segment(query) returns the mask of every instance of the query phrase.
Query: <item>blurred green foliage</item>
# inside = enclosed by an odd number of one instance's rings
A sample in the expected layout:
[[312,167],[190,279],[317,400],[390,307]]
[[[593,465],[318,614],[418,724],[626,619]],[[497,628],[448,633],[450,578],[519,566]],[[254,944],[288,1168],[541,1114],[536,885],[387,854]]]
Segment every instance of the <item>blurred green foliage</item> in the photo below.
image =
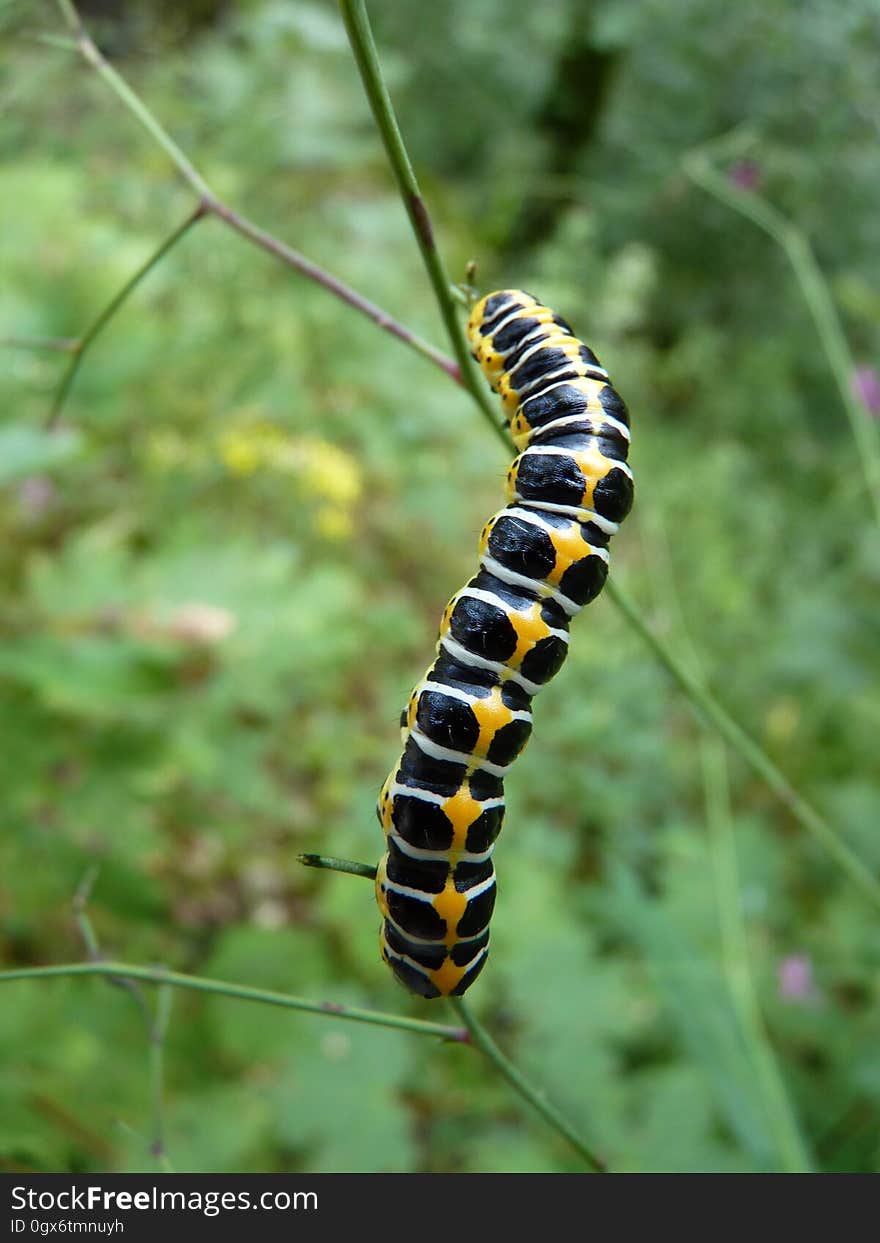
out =
[[[441,607],[474,566],[475,532],[499,501],[504,460],[466,397],[418,356],[209,219],[152,273],[87,355],[56,437],[41,431],[65,355],[10,346],[2,351],[0,453],[2,791],[0,958],[9,966],[80,958],[70,902],[85,871],[101,864],[89,912],[108,955],[381,1009],[441,1016],[398,990],[376,955],[377,914],[369,884],[296,866],[301,849],[375,859],[381,846],[371,807],[397,747],[397,712],[429,656]],[[615,569],[677,650],[698,660],[726,704],[877,873],[880,869],[877,676],[880,552],[839,398],[785,261],[764,235],[695,188],[680,171],[686,149],[744,121],[760,134],[753,170],[766,194],[811,234],[860,362],[878,365],[880,258],[876,243],[879,12],[875,0],[597,3],[458,0],[420,7],[389,0],[373,6],[378,45],[452,273],[476,255],[481,288],[521,284],[560,309],[607,362],[633,413],[638,506],[616,546]],[[724,979],[696,722],[607,599],[578,621],[567,668],[537,704],[537,736],[511,777],[491,964],[471,998],[520,1065],[540,1080],[618,1170],[779,1169],[771,1117]],[[223,196],[438,343],[440,323],[379,148],[333,3],[236,2],[84,7],[102,44]],[[467,1048],[182,992],[175,996],[166,1052],[168,1157],[178,1170],[571,1170],[575,1160]],[[30,37],[62,29],[52,4],[0,6],[8,54],[0,67],[0,334],[74,338],[192,206],[164,156],[74,55]],[[874,1170],[878,1160],[880,940],[876,916],[753,776],[732,761],[733,812],[752,967],[785,1084],[818,1169]],[[131,997],[98,979],[5,985],[0,996],[0,1159],[7,1170],[152,1169],[147,1041]]]

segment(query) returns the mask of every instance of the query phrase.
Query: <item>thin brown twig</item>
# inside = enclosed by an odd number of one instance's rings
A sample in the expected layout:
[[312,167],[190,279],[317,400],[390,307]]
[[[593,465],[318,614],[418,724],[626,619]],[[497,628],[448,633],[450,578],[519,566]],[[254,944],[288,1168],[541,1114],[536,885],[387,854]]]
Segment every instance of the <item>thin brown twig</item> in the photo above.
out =
[[92,39],[71,0],[55,0],[73,33],[76,49],[166,153],[179,173],[199,198],[198,215],[213,215],[308,279],[320,285],[372,321],[381,329],[413,348],[457,381],[461,382],[461,370],[456,362],[403,326],[395,318],[340,279],[308,259],[294,248],[274,237],[227,204],[219,197],[146,105],[104,56]]
[[457,382],[461,383],[461,372],[457,363],[412,332],[377,305],[336,277],[219,200],[213,197],[204,201],[205,210],[215,216],[241,235],[324,288],[371,320],[381,329],[421,353]]

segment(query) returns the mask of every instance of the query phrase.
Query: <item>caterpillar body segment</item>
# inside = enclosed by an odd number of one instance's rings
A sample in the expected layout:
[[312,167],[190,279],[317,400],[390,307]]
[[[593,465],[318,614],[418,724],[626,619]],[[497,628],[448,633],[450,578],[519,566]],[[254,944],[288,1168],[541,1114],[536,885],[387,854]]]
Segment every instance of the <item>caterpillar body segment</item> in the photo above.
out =
[[601,592],[609,569],[608,543],[633,503],[632,473],[626,463],[630,436],[627,410],[592,351],[575,337],[567,323],[524,291],[503,289],[476,303],[466,326],[471,350],[505,410],[518,453],[506,476],[507,505],[489,518],[480,535],[478,573],[452,598],[443,613],[434,663],[415,687],[401,719],[403,751],[381,790],[377,810],[387,844],[375,884],[382,917],[381,952],[399,980],[411,991],[426,998],[463,994],[485,966],[496,889],[492,852],[504,818],[503,778],[531,735],[531,699],[556,674],[567,656],[570,619]]

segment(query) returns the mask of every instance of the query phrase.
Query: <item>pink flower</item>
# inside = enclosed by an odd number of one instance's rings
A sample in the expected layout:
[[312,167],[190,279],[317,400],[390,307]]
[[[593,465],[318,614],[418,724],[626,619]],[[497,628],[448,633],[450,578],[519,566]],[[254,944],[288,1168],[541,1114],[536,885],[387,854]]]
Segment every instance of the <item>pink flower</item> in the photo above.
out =
[[732,185],[741,190],[746,191],[754,190],[759,186],[761,179],[761,174],[759,166],[751,160],[743,160],[732,165],[728,172],[728,179]]
[[779,964],[778,973],[779,995],[786,1000],[796,1002],[815,1000],[816,991],[814,986],[812,964],[809,956],[802,954],[793,954],[785,957]]
[[871,414],[880,414],[880,376],[874,367],[865,365],[855,368],[851,380],[852,391],[855,397],[865,408]]

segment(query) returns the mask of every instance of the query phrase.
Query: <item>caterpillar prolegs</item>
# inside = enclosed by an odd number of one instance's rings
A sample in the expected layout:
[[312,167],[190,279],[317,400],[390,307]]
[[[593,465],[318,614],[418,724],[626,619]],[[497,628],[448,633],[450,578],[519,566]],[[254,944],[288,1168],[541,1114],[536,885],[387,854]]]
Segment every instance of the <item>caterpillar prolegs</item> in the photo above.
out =
[[599,593],[608,574],[608,543],[633,503],[632,473],[626,463],[629,438],[627,410],[593,353],[574,336],[568,324],[530,295],[518,290],[501,290],[475,304],[466,328],[471,349],[492,389],[500,395],[518,453],[507,474],[508,505],[489,519],[480,535],[478,572],[448,603],[441,620],[436,660],[413,690],[402,718],[403,752],[381,790],[377,808],[388,848],[378,867],[376,893],[383,920],[380,940],[383,956],[404,986],[425,998],[463,994],[485,965],[496,889],[492,853],[504,816],[503,778],[532,733],[531,699],[560,669],[567,654],[569,620]]

